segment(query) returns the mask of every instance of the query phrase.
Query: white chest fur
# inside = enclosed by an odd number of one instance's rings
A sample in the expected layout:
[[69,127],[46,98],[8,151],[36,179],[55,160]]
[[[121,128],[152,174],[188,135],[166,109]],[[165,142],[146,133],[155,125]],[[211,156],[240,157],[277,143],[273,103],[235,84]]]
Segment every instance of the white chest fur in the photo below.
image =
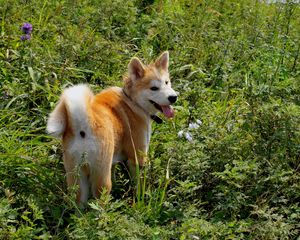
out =
[[146,152],[147,153],[149,148],[150,140],[152,131],[151,127],[151,123],[150,122],[147,126],[147,131],[145,133],[145,138]]
[[113,157],[113,165],[127,160],[125,155],[121,153],[115,153]]

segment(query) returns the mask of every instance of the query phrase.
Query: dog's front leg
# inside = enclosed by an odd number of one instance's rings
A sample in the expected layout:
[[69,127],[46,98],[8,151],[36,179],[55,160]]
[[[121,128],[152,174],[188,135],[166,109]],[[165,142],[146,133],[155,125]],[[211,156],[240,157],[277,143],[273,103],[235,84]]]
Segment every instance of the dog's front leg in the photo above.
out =
[[140,184],[143,185],[144,181],[144,176],[143,171],[144,173],[144,167],[146,163],[147,157],[146,159],[146,154],[144,151],[140,150],[137,153],[130,157],[128,157],[128,162],[127,164],[129,169],[130,175],[132,182],[136,185]]

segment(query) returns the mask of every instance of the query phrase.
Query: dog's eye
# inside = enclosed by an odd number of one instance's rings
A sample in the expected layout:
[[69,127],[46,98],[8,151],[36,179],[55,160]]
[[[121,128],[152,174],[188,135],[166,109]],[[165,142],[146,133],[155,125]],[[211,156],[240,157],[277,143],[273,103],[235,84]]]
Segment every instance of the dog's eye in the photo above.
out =
[[167,81],[165,81],[165,83],[167,86],[169,82]]
[[154,87],[149,88],[153,91],[155,91],[159,90],[159,88],[154,86]]

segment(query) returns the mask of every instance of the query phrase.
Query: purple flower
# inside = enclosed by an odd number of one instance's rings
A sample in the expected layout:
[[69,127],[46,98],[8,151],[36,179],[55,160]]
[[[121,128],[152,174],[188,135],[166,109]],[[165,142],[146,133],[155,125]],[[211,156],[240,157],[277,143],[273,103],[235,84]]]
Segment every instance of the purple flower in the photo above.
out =
[[22,41],[29,40],[31,36],[29,35],[31,34],[27,34],[20,37],[22,38],[20,38]]
[[33,29],[32,25],[29,23],[24,23],[22,27],[21,28],[21,29],[23,33],[28,35],[29,33],[30,35]]

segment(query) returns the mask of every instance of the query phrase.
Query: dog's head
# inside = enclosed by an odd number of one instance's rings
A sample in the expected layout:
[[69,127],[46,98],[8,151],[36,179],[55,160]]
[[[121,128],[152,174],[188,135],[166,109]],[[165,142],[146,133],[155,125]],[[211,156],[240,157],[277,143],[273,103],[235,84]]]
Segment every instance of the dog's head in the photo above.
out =
[[148,113],[153,115],[159,111],[163,113],[167,118],[172,118],[174,115],[174,111],[170,104],[176,103],[177,97],[176,92],[172,89],[168,71],[169,59],[169,53],[166,51],[160,55],[154,63],[146,66],[137,58],[132,58],[129,64],[128,69],[128,75],[125,79],[125,90],[129,97],[134,101]]

